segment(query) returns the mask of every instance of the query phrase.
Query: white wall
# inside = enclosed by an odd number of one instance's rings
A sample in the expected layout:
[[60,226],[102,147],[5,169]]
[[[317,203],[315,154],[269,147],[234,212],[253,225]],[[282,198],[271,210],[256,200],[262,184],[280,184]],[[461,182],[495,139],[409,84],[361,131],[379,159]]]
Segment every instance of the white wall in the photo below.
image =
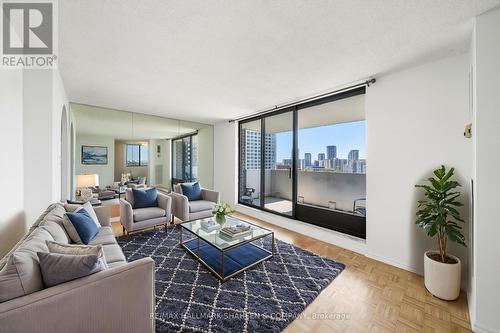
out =
[[[421,197],[421,191],[414,188],[414,184],[422,183],[431,175],[431,171],[442,164],[456,168],[456,174],[466,194],[463,199],[464,203],[468,203],[472,163],[472,141],[463,137],[464,124],[471,122],[468,98],[468,74],[470,62],[468,55],[464,54],[456,57],[450,58],[380,77],[377,83],[367,89],[366,103],[367,125],[367,245],[367,252],[369,256],[418,273],[423,274],[423,253],[427,250],[437,248],[436,240],[428,237],[415,224],[416,201]],[[449,252],[462,258],[464,273],[467,263],[466,248],[450,245]],[[469,222],[467,205],[463,211],[463,217]]]
[[61,184],[61,113],[64,105],[67,105],[67,100],[61,79],[57,70],[1,70],[0,81],[0,103],[3,128],[0,132],[4,142],[10,142],[3,149],[8,161],[1,163],[1,172],[4,176],[3,184],[7,190],[3,191],[0,195],[2,206],[0,214],[0,256],[9,250],[50,203],[58,200],[62,197]]
[[48,70],[32,69],[23,71],[23,110],[24,114],[23,121],[24,187],[24,202],[26,214],[27,226],[31,225],[50,203],[61,199],[61,117],[63,106],[67,105],[67,99],[59,73],[55,70]]
[[[149,141],[149,155],[150,159],[149,172],[149,176],[148,185],[153,186],[157,185],[162,184],[168,187],[170,186],[170,157],[169,159],[170,150],[168,146],[170,144],[170,140],[162,139],[153,139]],[[160,148],[160,153],[157,152],[158,145]],[[160,168],[162,174],[157,174]]]
[[500,219],[496,208],[498,204],[500,181],[498,170],[500,163],[499,147],[500,143],[499,127],[500,123],[500,92],[498,80],[500,76],[500,8],[496,8],[476,18],[473,48],[473,55],[475,79],[475,116],[473,130],[475,138],[475,175],[475,215],[473,247],[474,258],[472,290],[469,294],[469,300],[472,326],[475,332],[500,332],[500,319],[498,307],[498,301],[500,297],[500,290],[498,286],[500,279],[500,265],[498,261],[499,246],[498,237],[500,233]]
[[213,188],[214,180],[214,126],[206,126],[198,129],[198,178],[202,186],[206,188]]
[[[397,266],[423,274],[423,251],[435,248],[435,240],[430,239],[414,224],[417,194],[414,184],[422,182],[434,168],[442,164],[456,167],[458,176],[467,193],[471,176],[472,143],[462,136],[464,125],[470,121],[468,106],[468,82],[469,56],[465,54],[380,77],[377,83],[367,89],[366,100],[367,134],[367,242],[332,231],[239,205],[237,209],[242,212],[295,231],[356,251]],[[221,192],[221,201],[236,204],[237,188],[237,127],[235,123],[224,122],[215,125],[214,132],[215,161],[214,165],[215,189]],[[463,259],[466,267],[466,249],[450,245],[450,251]],[[463,216],[468,220],[468,207],[465,207]]]
[[237,159],[237,126],[235,122],[231,123],[225,121],[214,125],[214,189],[220,192],[220,198],[221,202],[227,202],[234,206],[237,201],[237,174],[238,170]]
[[[75,175],[86,174],[99,174],[99,183],[102,188],[113,185],[115,169],[115,140],[113,137],[92,135],[78,133],[76,134],[75,157]],[[98,146],[103,146],[108,148],[108,163],[105,165],[90,165],[82,164],[81,154],[83,145]]]
[[3,175],[2,185],[5,189],[0,192],[0,200],[1,204],[0,215],[0,257],[8,251],[25,232],[24,201],[23,156],[23,98],[22,94],[23,76],[21,70],[0,70],[0,121],[3,125],[0,131],[0,139],[4,144],[2,148],[2,163],[0,163],[0,174]]

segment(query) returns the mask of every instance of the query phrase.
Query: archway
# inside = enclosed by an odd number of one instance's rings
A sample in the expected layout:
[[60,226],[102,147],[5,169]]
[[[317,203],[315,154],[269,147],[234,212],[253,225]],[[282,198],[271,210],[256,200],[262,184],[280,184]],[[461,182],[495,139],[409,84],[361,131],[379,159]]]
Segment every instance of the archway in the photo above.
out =
[[65,105],[63,106],[61,118],[61,200],[66,201],[64,200],[69,199],[69,192],[70,184],[69,179],[70,171],[69,148],[68,124],[68,117]]
[[76,189],[75,180],[75,135],[74,126],[73,122],[71,122],[70,127],[70,193],[69,198],[74,199]]

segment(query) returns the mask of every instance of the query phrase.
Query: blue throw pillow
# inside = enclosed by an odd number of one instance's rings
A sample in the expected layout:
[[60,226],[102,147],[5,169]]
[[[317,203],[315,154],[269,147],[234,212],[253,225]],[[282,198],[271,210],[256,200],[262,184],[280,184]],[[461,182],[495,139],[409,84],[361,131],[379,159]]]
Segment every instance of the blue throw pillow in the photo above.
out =
[[140,208],[157,207],[157,192],[156,188],[151,188],[146,190],[132,189],[134,201],[134,209]]
[[182,194],[186,196],[190,202],[191,201],[202,200],[202,193],[201,188],[198,182],[196,182],[192,184],[181,184]]
[[76,212],[72,213],[68,212],[66,215],[78,234],[83,244],[87,244],[97,235],[99,231],[97,226],[91,217],[85,209],[81,209]]

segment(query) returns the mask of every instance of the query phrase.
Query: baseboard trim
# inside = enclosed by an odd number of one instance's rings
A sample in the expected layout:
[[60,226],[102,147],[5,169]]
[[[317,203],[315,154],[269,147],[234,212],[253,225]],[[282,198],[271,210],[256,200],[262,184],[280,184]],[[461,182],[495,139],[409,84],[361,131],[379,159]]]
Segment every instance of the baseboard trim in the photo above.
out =
[[480,326],[475,323],[471,323],[472,331],[476,333],[494,333],[494,331],[484,328]]
[[418,275],[423,276],[423,272],[419,271],[417,268],[389,259],[388,258],[367,252],[365,255],[367,257],[387,264],[407,271],[414,273]]

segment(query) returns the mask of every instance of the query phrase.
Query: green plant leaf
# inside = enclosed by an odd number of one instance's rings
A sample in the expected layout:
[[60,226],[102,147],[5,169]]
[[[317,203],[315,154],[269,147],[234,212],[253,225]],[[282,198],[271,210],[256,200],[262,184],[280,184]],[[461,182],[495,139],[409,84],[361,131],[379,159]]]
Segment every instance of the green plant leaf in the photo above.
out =
[[434,237],[438,233],[454,242],[458,243],[465,246],[465,238],[461,231],[462,227],[456,222],[465,222],[461,217],[457,208],[464,205],[458,200],[462,192],[453,190],[461,186],[459,182],[452,179],[455,172],[454,167],[447,170],[445,166],[441,165],[441,167],[433,171],[434,177],[428,178],[429,184],[418,184],[414,187],[421,188],[424,192],[425,200],[418,200],[418,204],[415,223],[420,227],[423,228],[430,237]]

